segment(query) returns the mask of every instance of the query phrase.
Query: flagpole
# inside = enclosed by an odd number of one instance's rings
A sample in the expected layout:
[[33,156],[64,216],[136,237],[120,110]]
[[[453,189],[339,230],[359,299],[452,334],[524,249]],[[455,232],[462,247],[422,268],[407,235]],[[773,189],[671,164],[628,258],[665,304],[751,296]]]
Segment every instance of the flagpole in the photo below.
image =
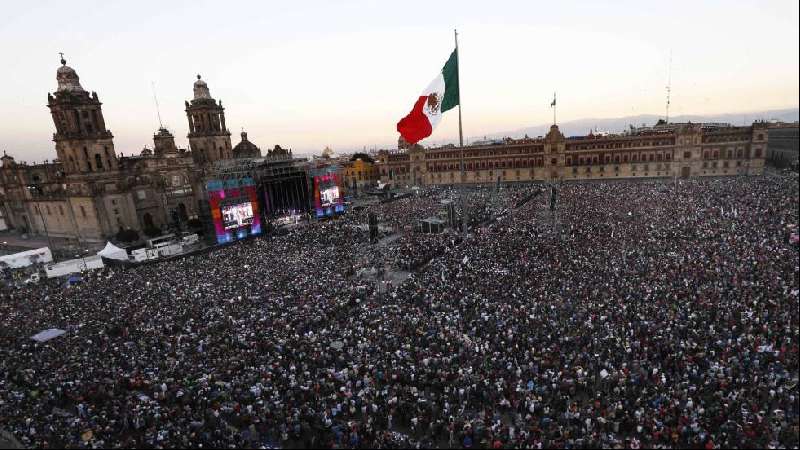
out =
[[460,87],[460,65],[458,43],[458,35],[457,30],[454,29],[455,48],[456,56],[457,76],[459,81],[458,88],[458,106],[459,128],[459,137],[460,159],[459,164],[460,168],[461,186],[462,221],[462,232],[464,240],[466,242],[467,234],[467,224],[466,197],[464,193],[466,180],[465,174],[464,161],[463,135],[461,110]]
[[460,88],[460,66],[458,46],[458,35],[457,30],[454,30],[455,42],[455,46],[457,65],[457,74],[459,81],[459,101],[458,105],[459,129],[459,146],[463,148],[463,141],[462,120],[461,111]]

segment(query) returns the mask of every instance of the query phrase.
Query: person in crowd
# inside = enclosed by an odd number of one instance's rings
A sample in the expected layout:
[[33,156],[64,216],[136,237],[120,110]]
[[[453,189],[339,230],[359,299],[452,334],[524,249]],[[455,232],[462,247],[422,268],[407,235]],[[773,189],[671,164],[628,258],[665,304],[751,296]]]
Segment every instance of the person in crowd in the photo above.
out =
[[[472,190],[463,203],[475,221],[466,239],[458,232],[423,236],[405,228],[440,211],[448,199],[460,204],[457,191],[431,187],[414,197],[372,206],[338,220],[296,228],[287,234],[254,239],[169,262],[91,272],[77,285],[65,289],[63,280],[45,280],[36,285],[7,285],[0,290],[0,426],[27,447],[110,448],[293,448],[297,447],[372,448],[798,448],[798,248],[784,240],[783,229],[798,220],[798,178],[792,174],[682,181],[677,185],[655,181],[562,184],[555,213],[538,187]],[[356,274],[382,256],[388,271],[411,271],[409,279],[381,292]],[[370,246],[367,231],[357,230],[371,211],[397,234]],[[42,344],[30,336],[48,328],[62,328],[66,334]]]

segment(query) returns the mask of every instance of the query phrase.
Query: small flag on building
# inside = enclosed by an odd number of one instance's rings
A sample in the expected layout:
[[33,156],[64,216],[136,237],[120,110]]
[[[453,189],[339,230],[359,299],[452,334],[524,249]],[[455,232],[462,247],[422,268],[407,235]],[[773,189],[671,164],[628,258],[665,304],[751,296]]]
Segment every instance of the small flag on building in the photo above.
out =
[[459,90],[458,61],[457,51],[454,51],[438,75],[420,95],[416,101],[411,112],[397,123],[397,130],[406,141],[412,145],[431,135],[441,119],[442,114],[458,105],[460,100]]
[[550,106],[553,107],[557,106],[556,105],[556,95],[554,92],[554,96],[553,101],[552,101]]

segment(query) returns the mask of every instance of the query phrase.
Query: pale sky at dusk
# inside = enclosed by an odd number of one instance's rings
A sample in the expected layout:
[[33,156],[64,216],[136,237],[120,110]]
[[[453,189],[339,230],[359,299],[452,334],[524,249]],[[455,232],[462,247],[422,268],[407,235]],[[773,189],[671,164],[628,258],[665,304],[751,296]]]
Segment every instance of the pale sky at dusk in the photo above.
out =
[[[466,137],[542,124],[552,120],[550,101],[557,90],[559,120],[663,113],[669,54],[672,50],[672,114],[710,114],[793,107],[798,105],[798,1],[785,1],[653,2],[583,2],[483,1],[471,2],[427,1],[379,2],[356,1],[206,2],[85,2],[79,1],[5,2],[0,17],[0,148],[20,160],[35,161],[54,158],[53,126],[46,104],[47,93],[55,90],[60,50],[77,73],[84,88],[99,94],[108,128],[114,133],[117,153],[130,154],[152,146],[152,133],[159,127],[150,84],[155,81],[162,117],[182,148],[187,146],[184,101],[190,99],[196,74],[201,73],[214,98],[223,100],[234,146],[242,126],[263,151],[279,143],[300,153],[317,153],[328,144],[337,152],[396,143],[395,123],[409,111],[419,93],[440,70],[453,48],[453,27],[460,30],[461,96]],[[457,113],[453,109],[425,144],[457,137]]]

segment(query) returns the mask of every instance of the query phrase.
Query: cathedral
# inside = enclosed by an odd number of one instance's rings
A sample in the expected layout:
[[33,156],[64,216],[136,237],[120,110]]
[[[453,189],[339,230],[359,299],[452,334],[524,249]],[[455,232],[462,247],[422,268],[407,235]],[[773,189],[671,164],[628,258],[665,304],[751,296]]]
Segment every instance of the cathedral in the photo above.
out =
[[48,93],[47,103],[54,125],[55,161],[36,164],[18,163],[12,155],[2,154],[0,170],[0,211],[8,226],[22,232],[49,236],[84,245],[99,244],[123,230],[134,230],[151,236],[173,225],[184,228],[188,221],[206,216],[205,179],[212,175],[216,162],[238,158],[259,158],[262,152],[242,133],[242,143],[233,148],[222,102],[213,98],[205,81],[198,75],[193,87],[193,98],[185,103],[188,130],[189,150],[178,148],[170,131],[162,127],[153,134],[153,149],[146,148],[131,156],[117,155],[111,130],[106,128],[101,102],[98,93],[84,89],[77,73],[63,58],[56,72],[57,85],[56,92]]

